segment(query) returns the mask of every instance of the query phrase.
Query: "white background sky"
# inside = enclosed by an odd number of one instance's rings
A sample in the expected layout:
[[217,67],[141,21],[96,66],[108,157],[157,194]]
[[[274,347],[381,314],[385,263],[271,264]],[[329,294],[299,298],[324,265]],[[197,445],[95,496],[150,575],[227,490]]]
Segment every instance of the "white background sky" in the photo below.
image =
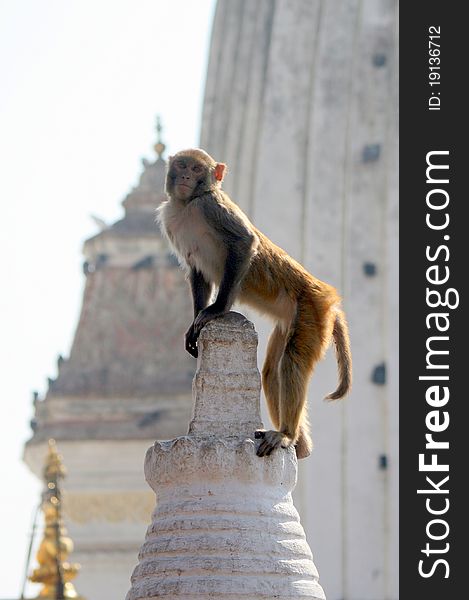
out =
[[197,144],[214,0],[0,0],[0,254],[2,261],[0,305],[0,361],[2,416],[0,427],[0,598],[18,598],[21,587],[32,513],[39,500],[41,486],[21,462],[23,445],[30,435],[29,422],[32,416],[32,390],[45,393],[47,376],[55,377],[57,354],[68,355],[79,313],[83,285],[81,248],[84,240],[98,230],[89,215],[94,214],[111,223],[123,215],[120,203],[141,174],[141,157],[153,158],[155,114],[161,114],[165,139],[169,152]]

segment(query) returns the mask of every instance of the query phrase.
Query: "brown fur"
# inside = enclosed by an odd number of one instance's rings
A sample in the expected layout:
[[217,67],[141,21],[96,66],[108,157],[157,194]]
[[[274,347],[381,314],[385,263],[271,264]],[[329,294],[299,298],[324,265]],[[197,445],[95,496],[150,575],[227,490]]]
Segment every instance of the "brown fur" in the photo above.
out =
[[[219,295],[214,303],[207,307],[205,302],[194,311],[198,314],[185,337],[193,341],[187,348],[193,354],[196,339],[201,328],[211,319],[229,310],[236,299],[272,317],[276,324],[269,340],[262,376],[263,386],[271,418],[277,431],[259,432],[256,437],[262,438],[258,450],[259,456],[268,455],[279,446],[295,445],[298,458],[308,456],[312,448],[306,409],[307,386],[315,365],[324,355],[332,339],[335,343],[339,377],[338,387],[326,399],[338,399],[347,394],[351,386],[351,357],[346,319],[340,307],[340,298],[334,288],[311,275],[296,261],[259,231],[220,188],[225,166],[216,162],[202,150],[194,149],[178,153],[170,162],[166,189],[171,199],[160,207],[159,216],[162,228],[188,270],[204,280],[209,290],[212,283],[219,287]],[[173,166],[172,160],[186,160],[188,169],[201,163],[205,173],[198,180],[192,175],[194,191],[189,198],[185,192],[179,194],[177,168]],[[184,174],[187,166],[183,163]]]

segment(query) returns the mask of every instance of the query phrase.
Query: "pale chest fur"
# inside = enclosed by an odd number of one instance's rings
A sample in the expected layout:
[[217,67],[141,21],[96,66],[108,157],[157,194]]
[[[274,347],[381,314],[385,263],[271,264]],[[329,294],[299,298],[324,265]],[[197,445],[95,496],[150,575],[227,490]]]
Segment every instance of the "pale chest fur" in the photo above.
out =
[[219,284],[223,274],[226,252],[224,247],[213,230],[209,227],[197,202],[193,201],[186,205],[177,201],[171,200],[163,203],[158,210],[158,220],[164,233],[181,261],[188,268],[195,268],[204,274],[209,281]]

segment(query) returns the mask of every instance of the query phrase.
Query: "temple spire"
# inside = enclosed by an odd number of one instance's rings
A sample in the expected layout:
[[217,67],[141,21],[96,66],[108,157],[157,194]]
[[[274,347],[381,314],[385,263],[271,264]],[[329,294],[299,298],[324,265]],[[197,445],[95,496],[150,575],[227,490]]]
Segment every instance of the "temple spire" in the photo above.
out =
[[156,119],[156,123],[157,141],[155,145],[154,144],[154,149],[158,156],[158,159],[161,159],[166,147],[161,138],[162,127],[161,120],[160,116],[158,115]]
[[43,584],[37,598],[39,600],[66,600],[70,599],[83,600],[77,593],[71,581],[75,578],[80,568],[79,564],[67,562],[67,558],[73,549],[73,542],[66,534],[66,530],[63,524],[60,480],[64,478],[66,473],[61,457],[57,451],[55,440],[50,439],[48,443],[48,453],[44,469],[45,488],[43,494],[42,507],[45,523],[44,533],[37,554],[38,567],[35,568],[29,578],[31,582]]

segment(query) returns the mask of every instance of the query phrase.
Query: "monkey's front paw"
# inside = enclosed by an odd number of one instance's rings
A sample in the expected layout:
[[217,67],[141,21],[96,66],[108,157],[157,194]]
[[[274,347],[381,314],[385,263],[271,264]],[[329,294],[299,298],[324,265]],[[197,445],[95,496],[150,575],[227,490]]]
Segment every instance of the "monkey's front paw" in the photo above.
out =
[[220,311],[215,305],[211,305],[206,308],[200,311],[195,320],[193,325],[195,334],[198,336],[205,325],[209,322],[215,318],[223,315],[225,311]]
[[194,323],[193,323],[185,335],[185,347],[186,351],[194,357],[197,358],[198,354],[197,341],[198,335],[195,334]]
[[291,440],[284,434],[280,432],[272,430],[268,431],[259,430],[255,432],[255,439],[263,439],[259,446],[256,454],[261,457],[268,456],[276,449],[280,447],[286,448],[291,444]]

